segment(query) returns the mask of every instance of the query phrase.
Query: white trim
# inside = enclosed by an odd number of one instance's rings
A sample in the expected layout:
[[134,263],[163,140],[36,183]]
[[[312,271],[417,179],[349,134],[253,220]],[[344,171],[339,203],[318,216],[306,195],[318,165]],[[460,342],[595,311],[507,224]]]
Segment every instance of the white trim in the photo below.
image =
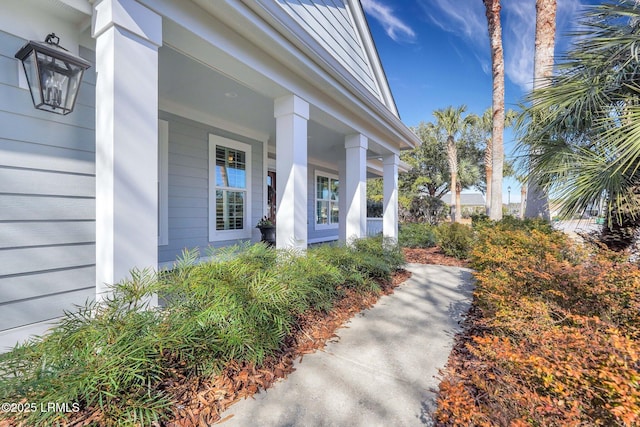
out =
[[[242,239],[250,239],[252,231],[251,222],[251,204],[252,182],[251,178],[252,160],[252,149],[251,145],[209,133],[209,242]],[[244,218],[244,226],[242,230],[234,230],[216,231],[216,200],[215,193],[217,189],[215,178],[216,174],[215,162],[216,156],[216,146],[221,146],[245,152],[246,174],[246,187],[244,190],[246,193],[244,210],[243,214]]]
[[269,134],[245,127],[213,115],[204,111],[191,108],[167,99],[161,98],[159,101],[159,109],[163,111],[193,120],[244,137],[262,142],[266,144],[269,139]]
[[[314,194],[313,198],[314,202],[313,209],[314,215],[314,230],[323,230],[338,229],[339,223],[322,224],[318,224],[317,209],[317,204],[318,200],[317,193],[317,183],[318,177],[324,177],[329,179],[329,185],[332,179],[339,182],[338,192],[339,196],[337,201],[333,202],[339,206],[340,195],[341,187],[341,182],[339,176],[334,174],[315,169],[314,171],[313,194]],[[327,219],[330,221],[330,214]],[[319,199],[323,201],[327,199]]]
[[359,1],[349,0],[346,2],[348,6],[347,10],[356,26],[356,34],[360,39],[361,45],[367,56],[367,62],[371,69],[372,75],[386,106],[398,117],[398,111],[378,54],[368,26],[366,20],[362,7]]
[[159,231],[158,242],[158,246],[168,245],[169,241],[168,208],[168,155],[169,133],[169,122],[165,120],[159,120],[158,125],[158,208],[159,212],[158,217],[158,227]]

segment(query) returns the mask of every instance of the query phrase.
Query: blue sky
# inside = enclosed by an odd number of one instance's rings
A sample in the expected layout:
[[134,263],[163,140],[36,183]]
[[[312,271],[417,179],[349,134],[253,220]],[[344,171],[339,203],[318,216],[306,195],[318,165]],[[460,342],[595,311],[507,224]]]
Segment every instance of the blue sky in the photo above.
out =
[[[411,127],[422,121],[434,121],[432,111],[452,105],[466,104],[469,112],[480,114],[491,105],[492,92],[490,47],[484,6],[482,0],[361,0],[381,60],[403,122]],[[533,74],[535,15],[535,0],[503,0],[501,16],[505,62],[505,107],[516,109],[524,94],[530,90]],[[585,5],[597,3],[597,0],[558,0],[556,48],[556,56],[566,50],[571,40],[564,34],[575,29],[581,11]],[[503,190],[505,203],[508,197],[507,187],[511,186],[511,202],[520,201],[520,187],[516,180],[506,178]],[[510,157],[514,144],[512,132],[505,132],[505,153]]]

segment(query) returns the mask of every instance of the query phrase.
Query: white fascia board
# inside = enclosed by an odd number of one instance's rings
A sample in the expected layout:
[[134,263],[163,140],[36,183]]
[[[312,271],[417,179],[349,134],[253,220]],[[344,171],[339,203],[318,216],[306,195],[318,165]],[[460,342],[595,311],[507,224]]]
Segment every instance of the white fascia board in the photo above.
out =
[[401,172],[405,173],[410,171],[412,168],[412,166],[406,162],[400,160],[398,166],[398,171]]
[[373,40],[361,5],[358,0],[346,0],[348,9],[356,26],[356,32],[367,55],[368,62],[371,67],[379,89],[384,99],[387,106],[395,115],[399,117],[398,111],[378,54],[375,44]]
[[[383,176],[384,167],[382,160],[377,158],[373,159],[367,159],[367,168],[368,172],[382,176]],[[412,167],[407,163],[401,160],[398,165],[398,172],[408,172]]]

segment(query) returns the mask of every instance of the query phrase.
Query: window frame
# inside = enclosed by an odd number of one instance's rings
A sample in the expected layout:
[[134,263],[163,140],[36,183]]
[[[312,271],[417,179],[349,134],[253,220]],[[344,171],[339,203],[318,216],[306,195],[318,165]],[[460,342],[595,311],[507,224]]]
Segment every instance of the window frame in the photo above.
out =
[[[208,177],[209,199],[209,242],[232,240],[250,239],[252,232],[251,216],[252,168],[252,145],[212,134],[209,134],[209,172]],[[218,189],[236,191],[244,191],[245,195],[244,200],[243,216],[244,220],[242,229],[234,230],[216,230],[216,192]],[[218,186],[216,180],[216,147],[223,147],[229,149],[241,151],[245,153],[245,188]]]
[[[320,230],[339,229],[339,214],[337,223],[330,222],[327,224],[318,224],[318,211],[317,209],[318,201],[328,201],[330,204],[335,203],[338,207],[338,214],[340,207],[339,201],[340,197],[340,180],[338,175],[322,171],[315,170],[314,175],[313,189],[314,193],[314,203],[313,207],[314,217],[314,230]],[[321,177],[329,179],[329,188],[331,185],[331,181],[338,181],[338,199],[334,201],[327,199],[318,198],[318,178]],[[329,215],[329,221],[331,221],[331,215]]]

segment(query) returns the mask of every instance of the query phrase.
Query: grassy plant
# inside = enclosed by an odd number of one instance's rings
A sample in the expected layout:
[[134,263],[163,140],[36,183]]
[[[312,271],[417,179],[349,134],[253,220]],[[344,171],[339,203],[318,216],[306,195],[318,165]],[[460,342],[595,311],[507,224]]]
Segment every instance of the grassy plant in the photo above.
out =
[[[78,403],[82,408],[95,408],[104,414],[105,424],[114,419],[127,424],[135,423],[148,424],[159,420],[170,404],[158,387],[159,383],[167,373],[162,361],[161,340],[156,339],[160,332],[161,314],[153,310],[144,310],[145,301],[151,292],[157,289],[153,274],[135,274],[133,280],[115,286],[111,295],[106,296],[101,304],[89,303],[78,312],[68,312],[52,333],[37,341],[17,347],[14,351],[0,356],[0,395],[3,401],[24,401],[37,403],[37,407],[48,402]],[[27,423],[36,425],[62,423],[68,414],[57,412],[36,411],[25,414]]]
[[[349,286],[365,293],[378,290],[374,279],[385,278],[403,262],[399,248],[378,239],[357,241],[353,246],[325,246],[314,249],[303,255],[272,249],[262,244],[238,246],[216,252],[214,261],[197,264],[200,255],[195,251],[185,251],[172,270],[156,275],[149,272],[133,272],[132,280],[115,285],[100,304],[91,301],[77,311],[67,313],[49,335],[17,347],[13,351],[0,356],[0,397],[1,401],[37,403],[60,402],[77,403],[84,413],[94,415],[100,425],[149,425],[169,420],[173,403],[165,391],[165,381],[175,375],[212,376],[232,361],[260,364],[266,357],[279,351],[287,335],[294,326],[298,315],[310,309],[329,310]],[[66,424],[74,414],[35,411],[23,414],[0,413],[0,417],[19,416],[28,425]],[[157,294],[163,303],[161,308],[149,309],[148,304],[151,294]]]

